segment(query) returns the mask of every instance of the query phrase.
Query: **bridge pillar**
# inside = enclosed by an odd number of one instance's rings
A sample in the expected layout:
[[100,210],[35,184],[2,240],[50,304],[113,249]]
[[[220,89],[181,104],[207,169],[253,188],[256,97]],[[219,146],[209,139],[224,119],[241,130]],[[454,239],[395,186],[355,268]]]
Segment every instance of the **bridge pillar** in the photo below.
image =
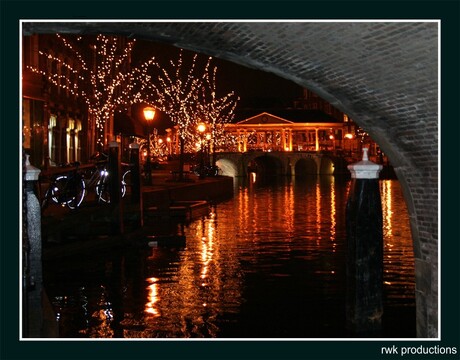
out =
[[323,156],[317,155],[314,156],[314,162],[315,160],[317,174],[315,175],[320,175],[321,173],[322,157]]
[[382,213],[379,185],[379,173],[383,166],[368,161],[367,148],[363,148],[363,161],[348,166],[352,176],[352,183],[346,209],[347,259],[346,321],[348,329],[354,333],[359,333],[366,336],[375,336],[381,331],[383,308],[383,236]]

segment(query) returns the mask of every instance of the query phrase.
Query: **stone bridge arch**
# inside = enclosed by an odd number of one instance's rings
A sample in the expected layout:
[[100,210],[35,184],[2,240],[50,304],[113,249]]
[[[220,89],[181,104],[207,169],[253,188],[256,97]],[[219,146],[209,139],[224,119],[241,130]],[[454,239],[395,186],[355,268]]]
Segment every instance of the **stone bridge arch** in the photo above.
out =
[[221,169],[222,175],[242,177],[246,177],[251,169],[257,167],[260,175],[265,176],[273,176],[286,175],[290,171],[289,164],[289,157],[283,156],[276,152],[274,153],[258,151],[243,153],[230,153],[222,152],[215,155],[217,161],[216,162],[217,166]]
[[242,157],[240,153],[233,153],[219,152],[214,155],[216,160],[216,164],[221,170],[221,174],[225,176],[229,176],[234,177],[243,176],[244,172],[244,166],[242,161]]
[[415,258],[417,318],[417,336],[422,337],[438,337],[438,97],[438,40],[440,23],[435,21],[369,22],[239,22],[224,22],[154,22],[146,23],[74,22],[70,23],[32,22],[23,24],[24,34],[38,33],[71,32],[83,34],[104,32],[138,37],[167,43],[276,74],[313,91],[347,114],[370,134],[388,156],[401,183],[410,218]]

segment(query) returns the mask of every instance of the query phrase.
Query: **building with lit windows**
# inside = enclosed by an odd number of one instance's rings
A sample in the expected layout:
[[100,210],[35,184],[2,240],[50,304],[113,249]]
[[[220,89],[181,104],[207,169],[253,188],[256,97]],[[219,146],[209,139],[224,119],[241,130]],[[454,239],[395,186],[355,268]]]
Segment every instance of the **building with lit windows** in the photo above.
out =
[[[46,169],[51,166],[75,162],[87,162],[91,156],[97,151],[98,136],[98,124],[95,115],[89,112],[85,96],[79,96],[73,90],[82,70],[84,64],[95,68],[96,56],[105,56],[96,53],[95,47],[91,45],[94,39],[74,36],[62,41],[54,34],[36,34],[22,37],[22,123],[23,145],[25,152],[29,154],[31,164],[42,169]],[[136,121],[131,117],[131,108],[123,112],[116,112],[108,118],[104,125],[102,145],[106,147],[109,141],[117,140],[123,143],[128,141],[127,137],[132,135],[143,136],[144,131],[142,120]],[[124,37],[117,37],[118,47],[123,48],[126,41]],[[86,61],[80,61],[72,49],[76,50]],[[131,66],[129,61],[122,66]]]
[[[30,154],[30,162],[37,167],[45,168],[53,164],[81,161],[87,154],[88,137],[85,135],[92,130],[88,126],[86,106],[83,100],[75,97],[70,92],[70,85],[65,89],[55,86],[43,75],[30,71],[30,67],[38,68],[47,73],[51,73],[70,84],[74,81],[77,74],[72,73],[62,64],[75,62],[67,48],[53,41],[53,36],[41,35],[23,36],[22,41],[22,118],[23,146],[26,152]],[[44,49],[48,49],[60,62],[48,60],[39,54]]]
[[226,133],[236,140],[233,150],[238,152],[255,151],[332,151],[343,150],[354,151],[358,150],[358,143],[356,139],[354,124],[350,124],[346,121],[338,121],[319,111],[294,111],[289,118],[303,116],[300,121],[294,121],[266,112],[261,113],[233,124],[226,124]]

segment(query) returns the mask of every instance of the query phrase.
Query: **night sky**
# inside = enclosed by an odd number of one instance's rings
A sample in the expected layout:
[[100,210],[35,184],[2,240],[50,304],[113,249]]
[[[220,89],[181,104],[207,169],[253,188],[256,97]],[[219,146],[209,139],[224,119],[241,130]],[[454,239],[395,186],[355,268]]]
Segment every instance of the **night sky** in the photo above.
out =
[[[236,111],[245,108],[260,108],[261,112],[268,110],[269,107],[276,107],[291,104],[293,100],[302,96],[302,88],[296,84],[290,81],[279,77],[273,74],[249,68],[227,61],[216,58],[213,58],[211,64],[217,67],[217,90],[222,95],[227,93],[233,91],[240,97]],[[179,57],[179,48],[166,44],[143,40],[137,40],[136,44],[133,50],[133,62],[137,61],[142,62],[154,55],[160,65],[168,66],[168,62],[172,60],[176,62]],[[159,131],[172,125],[165,114],[158,113],[159,114],[155,116]],[[184,69],[189,69],[194,52],[184,50]],[[203,69],[208,57],[207,55],[200,55],[198,59],[198,69]]]
[[[301,87],[288,80],[279,77],[273,74],[253,69],[227,61],[216,58],[211,62],[218,68],[217,82],[219,87],[226,93],[233,90],[238,93],[240,97],[260,97],[264,98],[277,97],[297,97],[301,95]],[[179,48],[166,44],[143,40],[137,40],[136,45],[133,51],[133,57],[147,58],[153,54],[160,64],[166,64],[170,59],[176,61],[178,58]],[[185,59],[190,59],[196,53],[184,49]],[[209,56],[200,54],[203,66]]]

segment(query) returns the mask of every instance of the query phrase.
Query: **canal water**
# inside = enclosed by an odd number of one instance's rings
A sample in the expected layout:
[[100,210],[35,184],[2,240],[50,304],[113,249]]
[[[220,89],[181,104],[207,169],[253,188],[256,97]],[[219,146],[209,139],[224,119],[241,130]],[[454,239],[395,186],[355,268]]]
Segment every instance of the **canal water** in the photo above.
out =
[[[137,243],[127,248],[108,252],[100,251],[86,256],[45,262],[44,267],[45,287],[56,313],[62,338],[232,338],[347,338],[356,336],[347,332],[345,317],[345,270],[346,259],[345,208],[351,181],[330,176],[323,176],[300,180],[296,179],[261,183],[252,178],[245,181],[235,179],[235,193],[232,199],[211,206],[207,215],[175,228],[186,235],[186,247],[151,247]],[[384,227],[384,307],[383,330],[379,337],[398,338],[415,337],[414,265],[413,250],[408,215],[399,184],[397,180],[381,180],[380,184]]]

